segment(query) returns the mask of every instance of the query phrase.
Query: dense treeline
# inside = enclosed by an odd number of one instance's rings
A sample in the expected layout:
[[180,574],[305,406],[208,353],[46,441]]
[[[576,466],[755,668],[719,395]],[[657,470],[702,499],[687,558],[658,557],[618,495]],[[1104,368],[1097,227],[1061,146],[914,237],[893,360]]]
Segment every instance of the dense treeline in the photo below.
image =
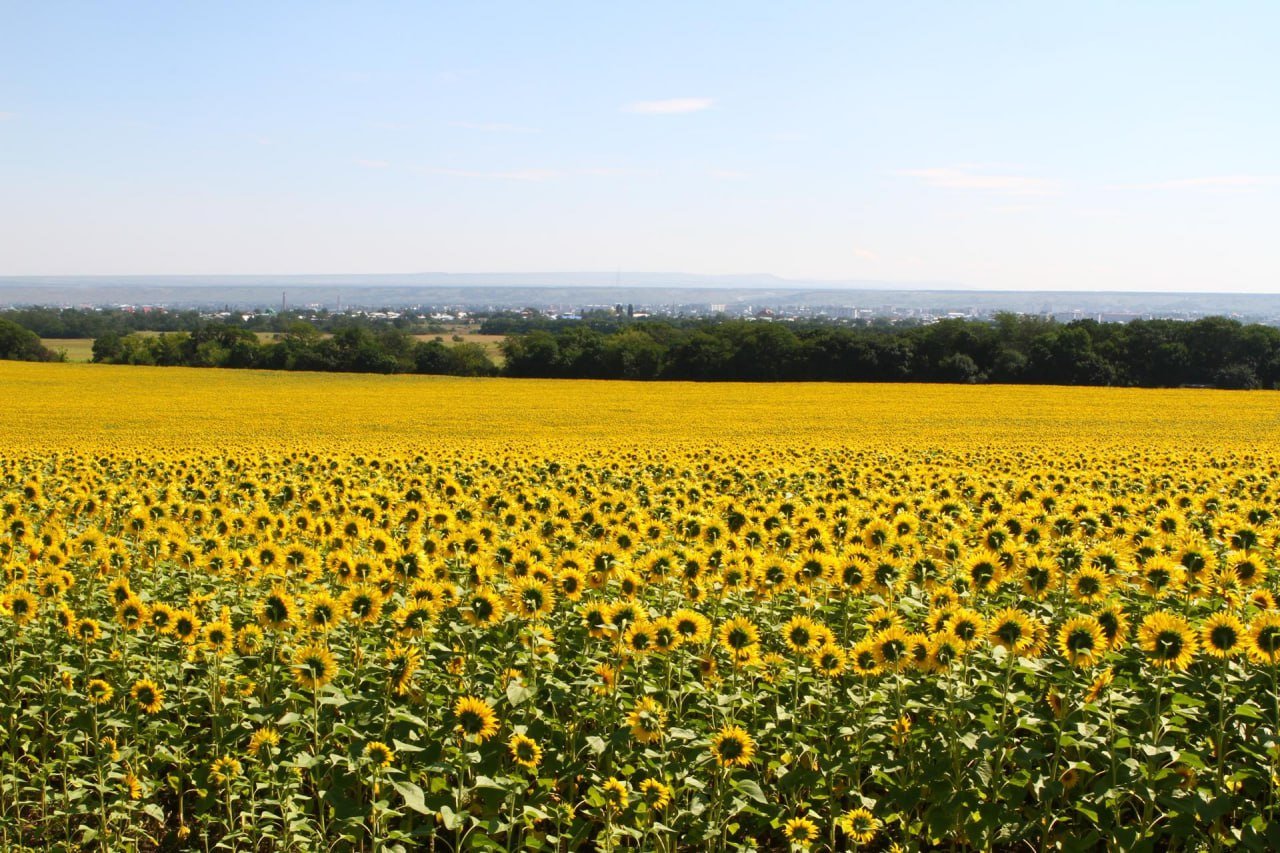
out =
[[1156,320],[1111,325],[1086,320],[1063,324],[1044,319],[999,314],[992,322],[952,320],[907,328],[863,328],[734,321],[681,327],[659,322],[634,323],[609,334],[581,324],[556,331],[539,329],[504,341],[507,376],[538,377],[772,381],[921,381],[1154,386],[1205,385],[1232,388],[1280,387],[1280,329],[1214,317],[1191,322]]
[[[500,370],[480,344],[419,341],[394,325],[347,325],[328,335],[311,323],[293,321],[273,341],[264,341],[244,326],[204,322],[190,330],[155,335],[109,332],[98,336],[93,349],[95,362],[323,371],[565,378],[727,381],[915,381],[1147,386],[1207,385],[1228,388],[1280,388],[1280,329],[1217,317],[1188,322],[1157,320],[1115,324],[1079,321],[1063,324],[1047,319],[1000,314],[990,322],[955,320],[911,326],[680,320],[543,321],[526,333],[509,336],[502,346],[506,365]],[[0,358],[54,359],[32,332],[0,319]]]
[[58,359],[58,355],[44,347],[39,336],[24,327],[4,319],[0,319],[0,359],[31,361],[52,361]]
[[155,335],[127,334],[108,334],[94,341],[93,360],[102,363],[376,373],[414,373],[474,376],[495,375],[498,369],[480,344],[462,343],[450,346],[440,341],[418,341],[404,331],[390,327],[376,330],[360,326],[347,327],[328,337],[307,323],[296,323],[274,341],[262,341],[251,330],[212,323],[194,331]]

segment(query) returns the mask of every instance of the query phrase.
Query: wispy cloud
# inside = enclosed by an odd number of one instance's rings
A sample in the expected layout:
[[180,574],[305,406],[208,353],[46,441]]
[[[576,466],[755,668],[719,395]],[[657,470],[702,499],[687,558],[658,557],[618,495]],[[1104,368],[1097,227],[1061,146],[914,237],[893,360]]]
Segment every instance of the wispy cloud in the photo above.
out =
[[948,189],[981,191],[1017,195],[1046,195],[1060,190],[1059,182],[1053,180],[1012,174],[997,174],[991,173],[978,166],[962,165],[950,167],[898,170],[895,175],[918,179],[930,186]]
[[4,121],[11,120],[15,118],[17,113],[0,111],[0,121]]
[[389,167],[389,162],[384,160],[362,159],[356,159],[356,164],[362,168],[369,169],[384,169]]
[[720,180],[734,181],[743,180],[748,177],[747,173],[741,171],[724,169],[714,169],[709,172],[710,177]]
[[1222,175],[1177,179],[1137,184],[1113,185],[1108,189],[1125,190],[1193,190],[1216,191],[1242,191],[1280,185],[1280,175]]
[[631,103],[623,106],[622,111],[641,114],[683,114],[703,111],[711,108],[714,102],[713,98],[693,97],[660,100],[640,101]]
[[537,182],[561,177],[563,173],[557,170],[545,169],[528,169],[505,171],[488,171],[466,170],[443,168],[433,168],[425,171],[430,174],[452,177],[494,180],[503,180]]
[[874,252],[866,248],[856,247],[852,247],[851,252],[855,257],[866,260],[879,260],[879,256]]
[[524,134],[539,133],[541,129],[505,123],[461,121],[451,121],[449,126],[465,129],[491,133],[503,133]]

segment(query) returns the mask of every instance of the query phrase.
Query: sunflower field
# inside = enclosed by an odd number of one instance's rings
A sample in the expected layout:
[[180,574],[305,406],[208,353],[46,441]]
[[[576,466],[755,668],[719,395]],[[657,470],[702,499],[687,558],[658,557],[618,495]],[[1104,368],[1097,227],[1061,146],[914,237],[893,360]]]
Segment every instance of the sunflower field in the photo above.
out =
[[665,385],[254,374],[70,365],[0,365],[0,850],[564,850],[1275,849],[1280,846],[1280,449],[1276,395],[1004,387]]

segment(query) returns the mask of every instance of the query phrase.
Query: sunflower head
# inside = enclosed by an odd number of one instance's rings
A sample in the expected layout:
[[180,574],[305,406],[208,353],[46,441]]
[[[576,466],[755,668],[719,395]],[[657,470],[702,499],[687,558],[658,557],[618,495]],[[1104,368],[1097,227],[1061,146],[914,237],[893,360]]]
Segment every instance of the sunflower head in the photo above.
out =
[[1179,671],[1184,670],[1190,664],[1197,649],[1197,641],[1195,633],[1185,618],[1172,613],[1157,611],[1145,617],[1139,628],[1138,635],[1140,645],[1150,661],[1155,667]]
[[536,770],[542,758],[542,748],[538,743],[528,736],[521,734],[514,734],[508,742],[509,755],[514,762],[530,770]]
[[329,683],[336,674],[337,666],[333,656],[324,645],[313,643],[294,652],[292,662],[295,679],[300,686],[309,689],[315,690]]
[[384,743],[380,741],[370,741],[365,746],[363,751],[366,758],[377,768],[381,769],[390,767],[395,757],[394,751]]
[[145,714],[156,714],[162,707],[164,695],[160,687],[153,681],[149,679],[139,679],[132,686],[130,694],[137,708]]
[[755,752],[755,743],[749,734],[743,729],[735,725],[730,725],[719,730],[711,739],[711,752],[717,764],[723,767],[747,766],[752,762]]
[[455,704],[453,712],[458,722],[458,727],[463,736],[483,741],[493,736],[498,730],[497,718],[493,709],[486,700],[471,695],[459,699]]
[[1059,650],[1072,666],[1085,667],[1094,664],[1107,649],[1107,644],[1100,625],[1093,616],[1078,616],[1070,619],[1060,628],[1058,636]]

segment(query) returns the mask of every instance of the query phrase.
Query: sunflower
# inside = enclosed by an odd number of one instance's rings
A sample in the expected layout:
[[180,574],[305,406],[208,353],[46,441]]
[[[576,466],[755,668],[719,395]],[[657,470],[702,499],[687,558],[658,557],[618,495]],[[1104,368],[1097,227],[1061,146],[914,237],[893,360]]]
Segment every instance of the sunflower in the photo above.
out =
[[1185,618],[1175,614],[1157,611],[1145,617],[1138,630],[1139,645],[1149,656],[1155,666],[1176,671],[1184,670],[1190,663],[1197,649],[1196,635]]
[[280,741],[279,732],[271,726],[267,726],[254,731],[250,738],[247,748],[248,754],[256,758],[263,747],[273,748],[279,745]]
[[437,610],[429,603],[411,600],[394,616],[398,632],[404,636],[425,636],[429,631],[433,623]]
[[929,655],[929,669],[935,671],[942,671],[947,669],[956,661],[963,657],[967,648],[963,642],[949,632],[944,631],[936,633],[930,638]]
[[867,809],[859,807],[847,810],[840,817],[838,823],[840,827],[850,838],[855,844],[869,844],[875,837],[879,827],[879,822]]
[[1250,658],[1259,663],[1273,665],[1280,663],[1280,613],[1268,611],[1257,615],[1249,625],[1249,642],[1248,651]]
[[22,627],[29,623],[34,617],[37,611],[37,600],[27,589],[17,589],[7,596],[7,608],[10,616],[17,626]]
[[464,619],[470,624],[481,627],[486,627],[496,624],[502,620],[505,610],[501,597],[492,591],[481,587],[472,592],[465,602],[462,612]]
[[138,679],[132,686],[130,694],[138,709],[144,713],[151,715],[158,713],[162,706],[164,697],[164,693],[156,683],[149,679]]
[[531,620],[540,619],[547,616],[553,611],[555,604],[555,594],[551,585],[530,576],[520,578],[513,584],[509,597],[510,607],[519,617]]
[[640,783],[639,790],[642,800],[652,811],[661,811],[671,802],[671,790],[669,786],[655,778],[647,778]]
[[116,610],[117,621],[128,631],[138,631],[147,619],[147,609],[145,604],[139,599],[131,595],[120,602]]
[[1128,637],[1129,629],[1129,621],[1122,608],[1119,604],[1113,604],[1094,615],[1106,639],[1108,650],[1113,651],[1117,650],[1124,645]]
[[388,679],[396,695],[403,695],[407,693],[414,675],[420,667],[422,657],[418,647],[410,645],[408,646],[397,643],[390,646],[385,650],[384,655],[388,669]]
[[130,772],[124,775],[121,784],[124,792],[129,799],[134,800],[140,800],[144,794],[144,789],[142,783],[134,773]]
[[782,631],[783,638],[789,648],[795,653],[801,655],[807,654],[817,643],[817,637],[815,631],[816,626],[813,620],[803,615],[797,615],[787,622]]
[[623,631],[630,625],[642,620],[646,616],[635,602],[628,600],[619,600],[609,607],[609,616],[608,621],[617,631]]
[[86,694],[91,703],[98,705],[109,703],[115,693],[110,684],[104,680],[95,678],[89,681],[86,687]]
[[906,665],[910,661],[907,653],[910,636],[904,628],[899,625],[895,625],[876,633],[871,639],[877,664],[884,670],[889,671],[896,670]]
[[304,622],[312,630],[318,632],[327,632],[333,629],[340,623],[344,614],[342,601],[337,598],[327,591],[322,589],[311,593],[306,599],[303,605]]
[[1086,690],[1083,697],[1085,703],[1091,703],[1096,702],[1099,697],[1106,688],[1113,682],[1114,675],[1112,667],[1108,667],[1100,672]]
[[629,655],[642,656],[654,651],[654,637],[651,623],[646,620],[639,620],[627,627],[622,637],[623,649]]
[[477,697],[468,696],[458,699],[452,711],[458,722],[458,727],[465,737],[474,737],[482,742],[496,734],[498,727],[496,715],[493,709],[487,701]]
[[163,603],[156,603],[150,607],[149,621],[153,628],[159,633],[163,635],[173,633],[173,621],[175,613],[171,607]]
[[755,751],[755,743],[749,734],[743,729],[735,725],[729,725],[719,730],[711,739],[711,752],[717,763],[722,767],[747,766],[752,762]]
[[576,601],[581,597],[585,581],[582,573],[576,569],[566,568],[559,571],[556,576],[556,585],[561,593],[567,600]]
[[729,619],[720,626],[719,637],[720,642],[732,655],[751,648],[759,643],[759,635],[756,627],[748,618],[739,616]]
[[810,820],[803,817],[797,817],[788,820],[784,825],[783,834],[790,844],[797,847],[807,848],[818,836],[817,826]]
[[312,690],[317,690],[330,682],[336,674],[337,666],[335,659],[326,647],[318,643],[312,643],[294,652],[292,659],[295,679],[300,686]]
[[1072,666],[1083,667],[1096,663],[1098,658],[1107,650],[1107,644],[1102,630],[1097,620],[1091,616],[1078,616],[1070,619],[1061,626],[1058,635],[1058,648]]
[[232,649],[234,634],[231,625],[224,621],[216,621],[204,626],[204,639],[207,650],[216,655],[228,654]]
[[672,617],[677,632],[684,642],[696,645],[707,642],[711,635],[711,623],[704,615],[691,609],[676,610]]
[[639,742],[643,744],[649,744],[660,740],[662,736],[667,717],[667,711],[656,700],[646,696],[638,701],[628,717],[628,722],[631,727],[632,736]]
[[209,775],[211,780],[218,786],[229,787],[233,781],[242,774],[242,764],[236,759],[224,756],[217,759],[211,764]]
[[264,636],[262,630],[256,625],[248,624],[241,627],[236,633],[236,639],[235,643],[236,649],[241,655],[248,656],[258,654],[264,647]]
[[362,583],[349,588],[342,597],[341,606],[349,621],[358,625],[366,626],[377,622],[382,609],[383,601],[382,595],[376,587],[368,583]]
[[1107,573],[1098,568],[1086,565],[1075,572],[1069,580],[1069,587],[1072,597],[1077,601],[1088,604],[1096,603],[1105,599],[1110,585],[1110,580]]
[[288,627],[294,619],[294,605],[291,597],[283,588],[275,587],[263,599],[258,608],[258,618],[265,626],[278,630]]
[[1245,650],[1246,628],[1239,618],[1229,613],[1218,613],[1208,618],[1201,627],[1200,640],[1206,652],[1214,657],[1225,658],[1240,654]]
[[870,633],[874,633],[904,624],[902,614],[894,608],[886,606],[879,606],[869,612],[866,618],[866,623]]
[[610,777],[602,786],[602,793],[606,806],[612,810],[619,811],[625,810],[629,802],[629,793],[626,783],[614,777]]
[[383,769],[390,767],[395,758],[395,752],[383,742],[374,740],[367,743],[364,748],[364,755],[376,768]]
[[88,644],[95,642],[100,637],[100,630],[96,620],[88,618],[82,618],[75,623],[70,633],[72,637]]
[[675,621],[669,617],[659,617],[651,622],[654,650],[661,652],[670,652],[683,643],[683,636],[678,632]]
[[1266,565],[1261,558],[1252,552],[1246,551],[1237,551],[1229,554],[1223,571],[1233,573],[1243,587],[1251,587],[1259,585],[1265,581],[1268,571]]
[[1029,617],[1016,608],[1006,608],[993,615],[987,624],[988,637],[992,643],[1015,655],[1022,655],[1034,645],[1034,628]]
[[516,763],[530,770],[536,770],[542,758],[542,748],[532,739],[522,734],[515,734],[508,740],[508,748],[510,756]]
[[[825,644],[811,652],[811,661],[816,669],[824,675],[830,678],[834,678],[840,675],[846,667],[847,657],[844,649],[834,644]],[[859,675],[867,675],[872,673],[859,670]]]
[[985,627],[985,621],[980,613],[974,610],[962,607],[953,612],[948,622],[947,630],[967,647],[974,645],[982,637]]
[[1140,567],[1142,589],[1157,599],[1165,598],[1185,584],[1186,572],[1185,567],[1164,556],[1153,556]]
[[199,635],[201,627],[200,618],[190,611],[185,609],[173,612],[172,626],[174,635],[182,642],[189,645],[195,642]]

